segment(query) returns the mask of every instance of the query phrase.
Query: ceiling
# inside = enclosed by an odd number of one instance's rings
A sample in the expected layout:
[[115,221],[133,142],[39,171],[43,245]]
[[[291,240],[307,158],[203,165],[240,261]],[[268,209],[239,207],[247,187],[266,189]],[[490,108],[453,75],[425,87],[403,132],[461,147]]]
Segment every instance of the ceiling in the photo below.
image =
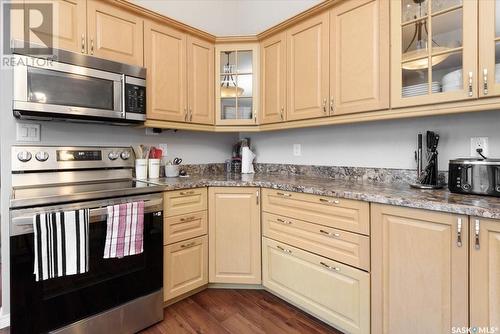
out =
[[231,36],[254,35],[259,33],[323,1],[321,0],[131,0],[131,2],[156,12],[217,36]]

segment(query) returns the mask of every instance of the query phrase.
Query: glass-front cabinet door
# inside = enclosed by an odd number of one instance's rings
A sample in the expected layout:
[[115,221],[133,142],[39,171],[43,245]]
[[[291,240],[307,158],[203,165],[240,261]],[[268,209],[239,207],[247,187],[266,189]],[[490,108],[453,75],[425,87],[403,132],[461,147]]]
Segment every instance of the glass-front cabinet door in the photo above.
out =
[[415,106],[423,104],[437,103],[477,98],[477,1],[473,0],[400,0],[391,2],[392,57],[391,86],[392,107]]
[[231,44],[229,45],[221,45],[216,48],[216,113],[218,125],[249,125],[257,124],[257,119],[259,102],[258,97],[258,76],[259,70],[258,57],[259,53],[257,44]]
[[500,95],[500,0],[479,0],[479,76],[479,96],[482,97],[496,96]]

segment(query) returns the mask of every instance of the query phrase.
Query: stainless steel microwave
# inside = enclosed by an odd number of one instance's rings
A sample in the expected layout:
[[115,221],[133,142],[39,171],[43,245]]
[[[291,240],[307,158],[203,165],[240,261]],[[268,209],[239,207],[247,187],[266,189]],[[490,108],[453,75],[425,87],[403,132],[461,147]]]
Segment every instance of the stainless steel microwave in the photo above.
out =
[[146,68],[134,66],[61,50],[57,50],[55,59],[20,55],[16,55],[16,65],[14,69],[14,91],[13,106],[14,116],[21,119],[64,120],[102,122],[108,122],[124,124],[144,121],[146,117]]

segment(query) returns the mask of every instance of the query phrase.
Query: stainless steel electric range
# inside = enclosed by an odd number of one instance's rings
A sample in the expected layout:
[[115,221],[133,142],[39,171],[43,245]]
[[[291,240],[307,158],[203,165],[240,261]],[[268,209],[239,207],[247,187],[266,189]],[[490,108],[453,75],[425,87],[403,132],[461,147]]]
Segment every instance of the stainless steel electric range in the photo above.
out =
[[[162,288],[163,266],[163,204],[161,187],[133,180],[134,157],[131,148],[115,147],[59,147],[13,146],[12,151],[12,193],[10,205],[10,253],[11,333],[134,333],[163,319],[163,295]],[[61,277],[37,282],[33,273],[34,252],[33,215],[39,213],[79,209],[89,208],[89,272],[82,274]],[[138,200],[144,201],[144,253],[119,259],[103,259],[107,222],[106,206]]]

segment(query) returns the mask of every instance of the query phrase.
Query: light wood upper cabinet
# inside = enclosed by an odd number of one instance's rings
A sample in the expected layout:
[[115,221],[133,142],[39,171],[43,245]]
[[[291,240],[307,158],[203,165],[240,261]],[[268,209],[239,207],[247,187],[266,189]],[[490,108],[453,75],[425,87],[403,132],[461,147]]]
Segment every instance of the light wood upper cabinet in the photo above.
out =
[[372,334],[385,333],[389,334],[396,333],[451,333],[452,327],[468,327],[468,217],[444,213],[383,205],[372,204],[371,244],[372,266]]
[[95,56],[120,62],[143,66],[143,19],[125,10],[116,7],[104,1],[96,0],[87,0],[87,27],[89,43],[88,48],[88,53]]
[[478,1],[441,1],[431,0],[418,3],[409,0],[391,1],[391,107],[401,107],[471,99],[478,97],[477,44],[478,18],[477,11]]
[[493,0],[483,0],[478,1],[479,7],[479,71],[479,96],[482,97],[496,96],[500,95],[500,7],[500,2]]
[[[29,41],[38,44],[45,44],[39,38],[52,38],[52,46],[57,49],[61,49],[74,52],[87,53],[86,20],[86,0],[26,0],[24,4],[51,4],[53,7],[52,11],[53,17],[52,31],[44,31],[42,27],[47,27],[43,25],[38,28],[31,28],[29,32]],[[22,36],[17,34],[16,38]]]
[[275,36],[269,38],[261,42],[261,92],[262,104],[260,122],[262,124],[279,122],[286,120],[286,115],[285,111],[286,107],[286,33],[280,33]]
[[339,4],[330,11],[330,71],[331,75],[330,82],[330,115],[336,115],[389,108],[389,1],[383,0],[351,0]]
[[189,36],[187,40],[188,98],[188,103],[189,121],[194,123],[209,124],[214,124],[214,45],[201,39]]
[[145,52],[145,65],[147,69],[147,118],[156,120],[183,121],[187,121],[187,103],[186,64],[186,34],[179,31],[151,21],[145,21],[145,28],[144,46]]
[[500,328],[500,221],[491,220],[471,217],[470,242],[470,326],[495,328]]
[[260,220],[260,188],[250,188],[230,187],[226,188],[210,187],[209,193],[209,283],[261,284],[261,248],[260,239],[261,235]]
[[288,80],[287,98],[288,102],[286,112],[287,120],[297,120],[325,116],[329,115],[329,13],[326,12],[307,20],[291,28],[287,32],[287,58]]

